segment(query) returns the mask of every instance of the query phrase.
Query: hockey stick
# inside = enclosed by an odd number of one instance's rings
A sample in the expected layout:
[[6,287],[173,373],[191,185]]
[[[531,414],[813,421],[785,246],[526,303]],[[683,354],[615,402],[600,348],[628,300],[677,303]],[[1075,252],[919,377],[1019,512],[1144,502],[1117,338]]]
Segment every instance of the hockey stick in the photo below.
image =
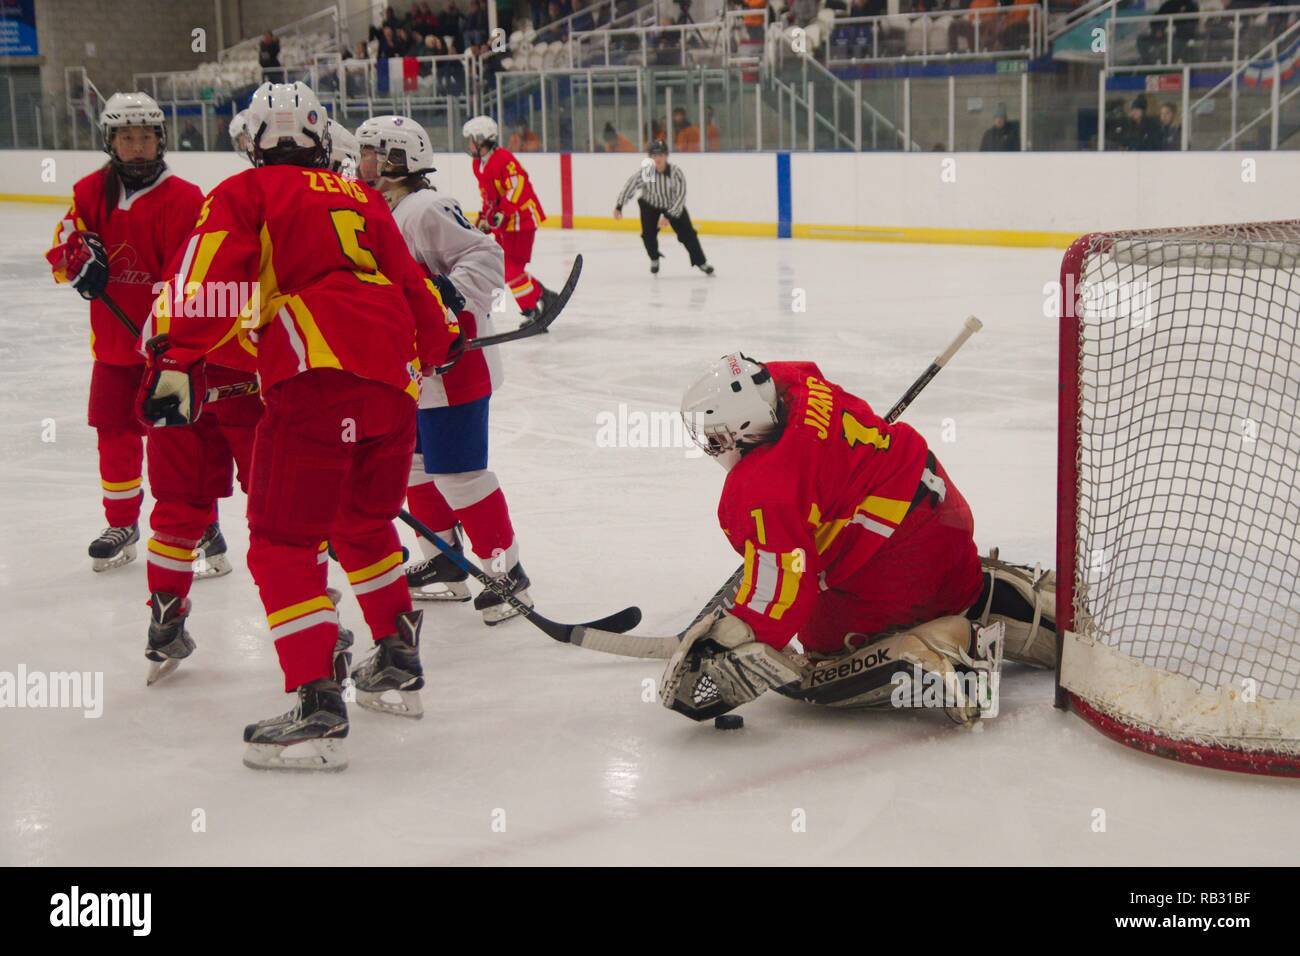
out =
[[[250,380],[210,388],[206,391],[204,400],[205,404],[229,398],[258,393],[261,388],[256,378]],[[133,338],[138,339],[141,332],[113,299],[106,292],[102,292],[99,297],[119,321],[131,334]]]
[[[579,629],[570,642],[590,649],[616,655],[649,659],[669,659],[687,632],[736,592],[745,571],[742,564],[722,586],[686,628],[674,635],[640,637],[632,635],[603,633],[592,625]],[[982,323],[974,316],[969,316],[960,331],[944,352],[940,353],[888,412],[884,420],[891,424],[895,422],[968,339],[982,328]]]
[[583,258],[580,253],[575,258],[571,271],[564,285],[555,295],[542,315],[535,319],[507,332],[474,338],[465,343],[463,350],[455,359],[435,369],[435,374],[442,374],[454,367],[464,352],[528,338],[545,332],[565,308],[575,289],[582,270]]
[[543,616],[533,608],[519,600],[499,582],[467,559],[463,553],[445,542],[422,522],[403,509],[399,513],[399,518],[421,536],[431,541],[460,568],[478,580],[483,586],[512,607],[550,637],[561,643],[572,643],[574,634],[582,632],[589,628],[616,636],[636,626],[642,620],[639,607],[632,606],[595,621],[575,625],[555,622]]

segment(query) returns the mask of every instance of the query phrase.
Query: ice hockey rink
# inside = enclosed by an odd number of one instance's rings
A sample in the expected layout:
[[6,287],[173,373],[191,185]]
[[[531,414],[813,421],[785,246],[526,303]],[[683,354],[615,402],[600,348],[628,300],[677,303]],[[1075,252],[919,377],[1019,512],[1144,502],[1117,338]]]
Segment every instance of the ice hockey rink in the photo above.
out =
[[[621,659],[557,644],[521,619],[489,630],[469,604],[428,607],[423,638],[425,719],[410,721],[352,708],[349,770],[340,774],[260,774],[241,765],[243,725],[290,708],[255,589],[242,563],[248,539],[240,493],[221,507],[236,572],[195,585],[189,626],[198,650],[171,679],[145,688],[145,561],[93,575],[85,546],[102,526],[93,431],[84,424],[89,370],[85,302],[51,282],[42,256],[60,206],[5,203],[0,241],[0,393],[3,397],[0,534],[0,670],[102,672],[102,716],[87,718],[80,709],[0,710],[0,864],[828,864],[899,865],[1294,864],[1300,835],[1293,782],[1187,767],[1127,750],[1052,704],[1052,675],[1006,664],[999,716],[962,731],[934,711],[881,714],[824,710],[769,694],[741,709],[745,729],[726,733],[666,711],[653,694],[663,662]],[[907,412],[973,506],[978,544],[1016,562],[1052,564],[1055,544],[1057,325],[1043,313],[1060,260],[1059,250],[702,237],[716,277],[688,270],[685,252],[666,235],[663,272],[652,278],[635,234],[548,230],[539,234],[533,272],[556,286],[579,251],[586,263],[577,293],[549,336],[503,346],[507,381],[492,403],[492,464],[506,492],[539,611],[557,620],[584,621],[635,603],[645,612],[638,634],[679,630],[737,565],[714,518],[723,470],[688,449],[674,425],[668,447],[647,447],[637,423],[668,419],[698,365],[737,348],[758,359],[806,359],[884,412],[973,313],[985,326]],[[360,612],[349,593],[340,610],[364,646]],[[331,564],[331,584],[347,591],[341,569]]]

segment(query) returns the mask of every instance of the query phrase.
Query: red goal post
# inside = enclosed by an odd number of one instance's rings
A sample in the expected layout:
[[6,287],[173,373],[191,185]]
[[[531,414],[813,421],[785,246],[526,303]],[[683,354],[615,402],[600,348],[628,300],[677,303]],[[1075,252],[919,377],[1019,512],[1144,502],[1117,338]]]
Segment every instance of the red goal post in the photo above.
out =
[[1204,766],[1261,774],[1300,776],[1300,220],[1269,223],[1098,233],[1082,236],[1066,251],[1061,264],[1057,560],[1058,706],[1070,708],[1110,737],[1146,752]]

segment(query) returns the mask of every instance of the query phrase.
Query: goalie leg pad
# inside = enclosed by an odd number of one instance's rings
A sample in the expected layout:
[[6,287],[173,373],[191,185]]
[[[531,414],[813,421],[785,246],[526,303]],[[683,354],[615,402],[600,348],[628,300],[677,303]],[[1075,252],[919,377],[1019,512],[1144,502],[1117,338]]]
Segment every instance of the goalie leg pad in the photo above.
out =
[[[967,725],[982,714],[996,715],[996,695],[1002,657],[1003,629],[999,626],[980,628],[961,616],[948,616],[883,636],[839,657],[815,660],[806,670],[798,687],[780,690],[788,696],[828,706],[858,709],[890,709],[938,705],[956,722]],[[861,635],[848,635],[846,643]]]
[[1054,572],[999,561],[995,551],[992,555],[981,558],[985,581],[981,595],[965,616],[985,627],[1001,621],[1006,627],[1005,657],[1015,662],[1043,668],[1055,668],[1057,659],[1056,625],[1056,580]]

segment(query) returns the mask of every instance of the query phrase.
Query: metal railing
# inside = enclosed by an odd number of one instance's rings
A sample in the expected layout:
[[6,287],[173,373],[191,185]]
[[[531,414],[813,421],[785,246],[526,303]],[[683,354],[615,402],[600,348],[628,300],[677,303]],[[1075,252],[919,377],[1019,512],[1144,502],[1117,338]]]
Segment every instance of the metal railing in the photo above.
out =
[[[301,39],[308,36],[322,34],[333,37],[334,48],[331,52],[338,53],[342,48],[342,40],[338,6],[332,6],[270,30],[280,42],[283,51],[284,40],[288,38]],[[259,36],[247,38],[218,52],[218,61],[223,62],[233,59],[257,58],[261,40]]]
[[88,125],[88,148],[95,148],[101,145],[97,134],[99,118],[106,100],[87,75],[84,67],[70,66],[64,69],[65,89],[65,103],[71,134],[72,149],[81,149],[82,121]]
[[1119,66],[1186,63],[1193,66],[1219,66],[1225,63],[1239,64],[1246,53],[1263,49],[1300,16],[1300,5],[1261,7],[1223,11],[1111,18],[1106,21],[1106,66],[1112,69]]
[[[1279,145],[1281,107],[1300,93],[1300,84],[1284,95],[1282,89],[1284,79],[1282,64],[1284,58],[1293,59],[1300,50],[1300,21],[1297,21],[1254,56],[1242,63],[1226,78],[1191,104],[1184,116],[1184,126],[1189,128],[1193,116],[1225,88],[1230,90],[1230,135],[1215,148],[1222,150],[1233,148],[1244,133],[1265,120],[1269,121],[1269,148],[1276,150]],[[1266,76],[1270,87],[1269,106],[1244,125],[1238,126],[1240,80],[1252,70],[1256,70],[1262,81]],[[1184,144],[1188,141],[1185,133]]]
[[828,66],[842,66],[867,61],[895,62],[987,58],[1033,58],[1045,49],[1042,6],[1021,5],[1011,7],[971,9],[959,12],[940,12],[836,19],[828,22],[822,58]]
[[767,24],[767,11],[765,7],[761,24],[748,22],[758,20],[758,11],[727,11],[721,19],[710,22],[626,28],[616,28],[571,32],[567,43],[568,68],[623,66],[675,66],[756,64],[761,57],[762,40]]
[[[636,0],[597,0],[587,6],[566,16],[546,24],[533,24],[523,35],[524,43],[530,45],[545,42],[567,42],[571,34],[578,32],[591,32],[615,28],[621,25],[645,25],[647,15],[653,20],[657,5],[655,0],[637,5]],[[592,20],[592,26],[584,30],[574,30],[574,22],[586,19]],[[604,22],[600,20],[602,10],[608,14]],[[617,12],[619,8],[633,7],[620,14]]]

